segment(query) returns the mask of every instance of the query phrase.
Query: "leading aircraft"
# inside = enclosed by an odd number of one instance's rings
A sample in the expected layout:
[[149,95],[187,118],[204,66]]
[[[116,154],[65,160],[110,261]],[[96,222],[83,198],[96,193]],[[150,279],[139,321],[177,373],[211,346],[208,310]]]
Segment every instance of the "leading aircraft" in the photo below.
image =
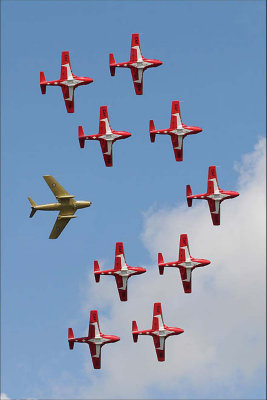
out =
[[165,267],[175,267],[179,268],[182,282],[185,293],[191,293],[192,279],[192,271],[196,268],[205,266],[210,264],[209,260],[195,258],[191,257],[189,247],[187,234],[180,235],[179,257],[178,261],[165,263],[163,257],[162,253],[158,253],[158,260],[159,274],[163,275]]
[[100,282],[100,275],[112,275],[115,277],[118,290],[121,301],[127,301],[127,282],[129,278],[133,275],[137,275],[146,272],[146,269],[141,267],[129,267],[126,263],[123,246],[123,242],[117,242],[115,252],[115,260],[114,269],[109,270],[101,271],[97,260],[94,261],[94,274],[96,282]]
[[172,101],[171,115],[170,128],[158,130],[156,130],[153,120],[150,120],[150,136],[151,142],[155,142],[155,138],[156,134],[166,134],[171,136],[172,144],[176,161],[183,161],[183,142],[184,138],[188,135],[196,134],[202,132],[201,128],[194,126],[188,126],[182,123],[180,109],[179,101]]
[[90,316],[88,336],[84,337],[76,338],[74,336],[73,329],[68,327],[68,338],[69,348],[72,350],[74,347],[75,342],[84,343],[88,343],[92,359],[92,362],[95,369],[101,369],[101,350],[102,346],[108,343],[113,343],[118,341],[121,339],[117,336],[111,335],[106,335],[100,332],[98,317],[98,313],[97,310],[93,310],[90,312]]
[[52,211],[59,211],[56,221],[49,237],[49,239],[56,239],[61,233],[67,224],[72,218],[76,218],[75,213],[78,209],[83,208],[89,207],[92,203],[89,201],[75,201],[74,198],[76,196],[71,195],[50,175],[42,176],[55,196],[58,202],[56,203],[41,205],[37,205],[29,196],[28,199],[31,205],[31,210],[30,217],[31,219],[37,210]]
[[188,206],[191,207],[193,199],[204,199],[208,201],[209,206],[212,219],[214,225],[220,225],[220,206],[221,202],[227,199],[235,198],[235,197],[239,196],[239,193],[234,191],[225,191],[219,188],[218,183],[216,170],[216,166],[209,166],[208,178],[207,193],[203,194],[193,195],[190,185],[186,185],[186,193]]
[[66,107],[68,113],[74,113],[74,90],[79,86],[83,85],[87,85],[93,82],[93,79],[86,77],[79,77],[73,74],[72,71],[70,61],[69,52],[63,50],[61,60],[61,74],[59,80],[50,81],[46,81],[46,79],[43,71],[40,72],[40,85],[42,94],[46,94],[46,86],[59,86],[61,87]]
[[132,329],[133,341],[137,343],[138,335],[149,335],[153,337],[154,344],[158,360],[159,362],[165,361],[165,342],[166,338],[172,335],[178,335],[184,332],[184,330],[179,328],[173,327],[169,327],[163,323],[162,312],[161,307],[161,303],[154,303],[153,317],[152,324],[152,329],[144,330],[140,331],[138,329],[136,321],[132,321]]
[[130,61],[123,63],[115,63],[115,59],[113,53],[109,53],[109,61],[111,77],[115,75],[115,68],[117,67],[126,68],[130,68],[134,85],[135,91],[137,95],[143,95],[143,74],[146,69],[153,67],[157,67],[163,64],[161,61],[154,59],[147,59],[142,56],[141,51],[140,42],[138,33],[132,34],[130,57]]
[[110,125],[108,113],[107,106],[100,106],[99,134],[85,136],[82,126],[79,126],[78,131],[78,136],[81,149],[84,148],[85,140],[99,140],[104,159],[105,165],[110,168],[113,164],[112,149],[113,144],[116,140],[125,139],[131,136],[131,133],[123,131],[116,131],[111,128]]

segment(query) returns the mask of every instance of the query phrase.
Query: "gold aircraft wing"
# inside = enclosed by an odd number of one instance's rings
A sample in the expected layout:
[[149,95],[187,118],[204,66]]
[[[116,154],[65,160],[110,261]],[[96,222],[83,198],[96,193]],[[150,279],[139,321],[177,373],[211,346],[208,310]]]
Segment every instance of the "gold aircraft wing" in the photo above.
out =
[[50,234],[49,239],[56,239],[61,233],[70,220],[70,219],[75,218],[74,214],[76,210],[70,210],[68,211],[63,209],[63,210],[60,211],[57,217],[57,219]]
[[72,196],[57,182],[55,178],[54,178],[50,175],[45,175],[43,177],[56,198],[62,198],[60,197],[70,198],[75,196]]

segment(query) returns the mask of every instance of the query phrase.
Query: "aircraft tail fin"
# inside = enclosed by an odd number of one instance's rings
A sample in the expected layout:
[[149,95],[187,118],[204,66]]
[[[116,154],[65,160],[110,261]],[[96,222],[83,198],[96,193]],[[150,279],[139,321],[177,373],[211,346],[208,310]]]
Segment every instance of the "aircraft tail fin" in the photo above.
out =
[[158,263],[159,271],[160,275],[163,275],[164,271],[164,266],[159,264],[164,264],[164,261],[162,253],[158,253]]
[[155,138],[156,134],[151,132],[152,131],[156,130],[155,129],[154,121],[152,120],[150,120],[149,131],[150,129],[150,138],[152,143],[155,142]]
[[41,71],[40,74],[40,85],[42,94],[46,94],[46,79],[43,71]]
[[109,56],[109,60],[110,70],[111,76],[115,76],[115,70],[116,66],[115,59],[113,53],[110,53]]
[[136,342],[137,342],[138,338],[138,333],[134,333],[137,332],[138,332],[138,327],[136,321],[132,321],[132,329],[133,341]]
[[32,209],[30,215],[30,217],[31,219],[37,210],[36,207],[37,205],[29,196],[28,199],[30,201],[31,207]]
[[85,142],[85,137],[84,132],[82,126],[79,126],[78,129],[78,136],[81,149],[82,148],[84,148]]
[[74,336],[72,328],[68,328],[68,337],[69,347],[71,351],[74,347],[74,343],[75,343],[73,339],[74,339]]
[[100,281],[100,268],[97,260],[95,260],[94,263],[94,271],[95,281],[98,282]]
[[188,198],[188,196],[192,196],[192,191],[190,185],[187,185],[186,188],[186,193],[188,206],[191,207],[192,205],[193,198],[192,200],[192,198]]

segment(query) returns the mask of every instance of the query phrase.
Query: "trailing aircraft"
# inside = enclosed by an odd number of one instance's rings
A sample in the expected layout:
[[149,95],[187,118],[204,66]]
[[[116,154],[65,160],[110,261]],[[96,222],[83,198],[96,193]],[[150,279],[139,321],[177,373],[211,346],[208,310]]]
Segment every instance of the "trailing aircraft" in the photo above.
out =
[[68,327],[68,338],[69,348],[72,350],[74,347],[75,342],[82,343],[88,343],[90,351],[93,365],[95,369],[101,369],[101,350],[102,346],[108,343],[114,343],[120,340],[119,336],[110,335],[106,335],[100,332],[98,317],[98,313],[97,310],[93,310],[90,312],[90,316],[88,336],[84,337],[76,338],[74,336],[73,329]]
[[181,234],[180,237],[179,258],[178,261],[165,263],[163,257],[162,253],[158,253],[158,260],[159,274],[163,275],[165,267],[174,267],[179,268],[182,282],[185,293],[191,293],[192,279],[192,271],[196,268],[205,266],[210,264],[209,260],[193,258],[190,254],[189,246],[188,241],[187,234]]
[[50,81],[46,81],[46,79],[43,71],[40,72],[40,85],[42,94],[46,94],[46,86],[60,86],[62,90],[63,95],[66,107],[68,113],[74,113],[74,90],[79,86],[83,85],[87,85],[93,82],[93,79],[86,77],[79,77],[73,74],[72,71],[70,61],[69,52],[63,50],[61,60],[61,74],[59,80]]
[[171,117],[170,128],[158,130],[156,130],[153,120],[150,120],[150,127],[149,125],[150,133],[150,138],[152,143],[155,142],[155,138],[156,134],[171,135],[172,144],[176,161],[183,161],[183,142],[184,138],[188,135],[196,134],[202,132],[201,128],[193,126],[188,126],[182,123],[180,109],[179,101],[172,101]]
[[117,67],[126,68],[130,68],[134,85],[135,91],[137,95],[143,95],[143,74],[146,69],[153,67],[157,67],[163,64],[161,61],[153,59],[147,59],[142,56],[141,51],[139,36],[139,34],[135,33],[132,36],[131,44],[130,61],[123,63],[115,63],[115,59],[113,53],[109,53],[109,61],[111,77],[115,75],[115,68]]
[[31,210],[30,217],[31,219],[37,210],[50,211],[59,211],[56,221],[49,237],[49,239],[56,239],[61,233],[67,224],[72,218],[76,218],[75,213],[78,209],[83,208],[89,207],[92,203],[89,201],[75,201],[74,198],[76,196],[71,195],[50,175],[42,176],[55,196],[58,202],[50,204],[38,205],[28,196],[31,206]]
[[161,307],[161,303],[154,303],[153,317],[152,324],[152,329],[145,330],[139,331],[136,321],[132,321],[132,333],[134,342],[137,342],[138,338],[138,335],[149,335],[153,337],[154,344],[158,360],[159,362],[165,361],[165,342],[166,338],[172,335],[178,335],[184,332],[184,330],[179,328],[173,327],[169,327],[163,323],[162,312]]
[[220,225],[220,206],[221,202],[227,199],[235,198],[235,197],[239,196],[239,193],[234,191],[224,191],[218,187],[218,183],[216,170],[216,166],[209,166],[208,178],[207,193],[203,194],[193,195],[190,185],[186,185],[186,193],[188,206],[191,207],[193,199],[204,199],[208,201],[209,206],[212,219],[214,225]]
[[114,269],[109,270],[101,271],[97,260],[94,261],[94,274],[96,282],[99,282],[101,275],[112,275],[115,277],[118,290],[121,301],[127,301],[127,282],[129,278],[133,275],[138,275],[146,272],[146,268],[136,267],[129,267],[126,263],[123,246],[123,242],[117,242],[115,252],[115,260]]
[[99,140],[106,167],[110,167],[113,165],[112,152],[112,145],[116,140],[125,139],[131,136],[131,133],[123,131],[117,131],[113,130],[110,126],[109,118],[107,108],[107,106],[100,106],[99,134],[85,136],[82,126],[79,126],[78,131],[78,136],[81,149],[84,148],[85,140]]

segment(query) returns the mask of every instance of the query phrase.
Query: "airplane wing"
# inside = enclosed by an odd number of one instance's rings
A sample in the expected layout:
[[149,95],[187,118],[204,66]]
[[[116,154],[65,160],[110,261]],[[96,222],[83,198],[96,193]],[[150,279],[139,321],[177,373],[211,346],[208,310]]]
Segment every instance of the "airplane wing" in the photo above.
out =
[[76,210],[72,210],[68,211],[65,210],[61,210],[59,213],[55,223],[49,237],[49,239],[56,239],[61,233],[68,223],[71,218],[74,218],[74,214]]
[[182,123],[180,110],[179,101],[173,101],[172,104],[171,114],[170,129],[173,129],[182,128]]
[[70,195],[56,180],[56,179],[50,175],[45,175],[43,177],[51,190],[57,199],[62,197],[63,198],[71,198],[75,196]]
[[152,326],[152,330],[154,330],[163,329],[164,327],[163,320],[162,316],[161,303],[154,303],[153,316]]
[[62,92],[64,99],[66,107],[68,113],[73,113],[74,111],[74,87],[72,86],[61,86]]
[[112,144],[113,144],[111,140],[106,140],[100,139],[99,142],[100,140],[101,149],[102,151],[105,164],[108,167],[112,167],[113,163],[112,150]]
[[71,77],[73,77],[72,73],[70,60],[69,53],[68,51],[64,51],[62,52],[61,63],[61,74],[60,79],[62,80],[66,80]]
[[99,134],[105,134],[108,132],[112,132],[110,125],[108,113],[107,106],[101,106],[100,109],[99,130]]
[[173,148],[176,161],[183,161],[183,136],[181,135],[171,134],[171,137]]
[[139,34],[135,33],[136,34],[132,34],[131,46],[130,57],[130,62],[136,62],[140,60],[140,55],[142,59],[141,50],[139,36]]
[[186,260],[186,259],[190,258],[190,252],[189,247],[187,234],[181,234],[180,236],[179,253],[179,262],[185,262]]
[[101,367],[101,346],[100,344],[90,343],[92,342],[88,343],[94,368],[96,369],[100,369]]
[[153,339],[156,352],[158,360],[159,361],[165,361],[165,339],[167,338],[158,336],[153,336]]
[[124,253],[123,244],[122,242],[117,242],[116,245],[115,254],[115,258],[114,269],[117,270],[121,270],[123,266],[126,266],[126,262]]
[[208,199],[208,202],[212,219],[214,225],[220,225],[220,201],[218,200]]
[[211,166],[209,167],[208,176],[207,193],[208,194],[212,194],[217,190],[219,189],[218,185],[218,181],[217,177],[216,168],[215,166]]
[[[89,327],[88,334],[88,338],[91,339],[93,338],[100,337],[100,332],[99,325],[98,314],[97,310],[92,310],[90,313]],[[89,343],[89,347],[92,359],[93,365],[95,369],[100,369],[101,367],[101,345],[90,342]]]
[[100,336],[100,331],[99,327],[98,314],[97,310],[92,310],[90,313],[89,328],[88,333],[88,337],[89,339],[94,338],[97,336]]
[[133,67],[132,66],[131,71],[132,77],[136,94],[138,95],[142,95],[143,93],[143,69],[139,68],[140,69]]
[[192,279],[192,268],[189,268],[179,267],[181,278],[185,294],[186,293],[191,293]]
[[123,277],[121,276],[115,275],[116,282],[120,298],[121,301],[127,301],[127,282],[128,278],[127,276]]

